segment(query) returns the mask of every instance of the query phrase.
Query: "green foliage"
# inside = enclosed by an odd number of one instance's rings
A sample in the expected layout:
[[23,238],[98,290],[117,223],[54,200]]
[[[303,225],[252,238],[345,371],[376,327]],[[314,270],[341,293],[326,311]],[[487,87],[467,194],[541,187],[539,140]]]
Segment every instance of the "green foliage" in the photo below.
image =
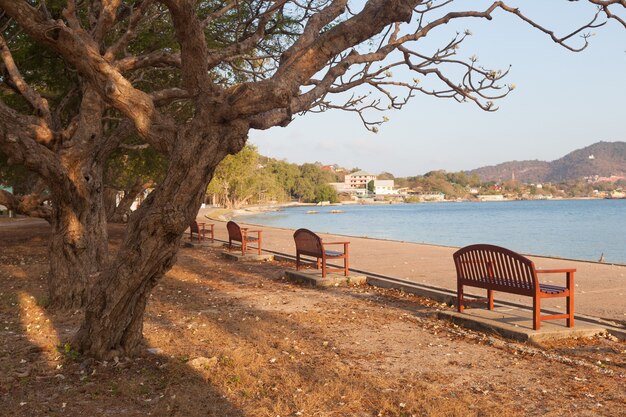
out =
[[370,180],[367,185],[367,188],[370,193],[374,193],[375,189],[375,184],[374,180]]
[[333,187],[328,184],[318,184],[315,188],[315,196],[313,202],[318,202],[327,201],[331,203],[335,203],[339,201],[338,196],[336,191]]
[[128,190],[139,178],[144,182],[153,181],[157,183],[161,181],[165,174],[167,162],[163,156],[157,153],[153,148],[149,147],[145,149],[135,150],[117,149],[107,161],[105,171],[105,183],[111,187],[120,190]]
[[225,158],[216,169],[214,176],[207,189],[207,193],[215,196],[218,203],[228,208],[238,208],[247,203],[256,203],[268,201],[281,201],[285,199],[286,192],[279,182],[278,178],[285,177],[288,170],[283,166],[274,164],[270,167],[263,166],[260,162],[261,158],[255,146],[247,145],[242,151],[235,155],[230,155]]
[[308,163],[301,166],[294,164],[261,156],[255,147],[248,145],[238,154],[229,156],[222,161],[215,172],[214,177],[207,189],[207,194],[215,196],[218,203],[228,208],[237,208],[245,204],[273,201],[284,201],[290,199],[298,199],[304,202],[316,202],[323,201],[338,202],[337,192],[328,183],[337,181],[337,175],[321,169],[321,164],[314,164]]

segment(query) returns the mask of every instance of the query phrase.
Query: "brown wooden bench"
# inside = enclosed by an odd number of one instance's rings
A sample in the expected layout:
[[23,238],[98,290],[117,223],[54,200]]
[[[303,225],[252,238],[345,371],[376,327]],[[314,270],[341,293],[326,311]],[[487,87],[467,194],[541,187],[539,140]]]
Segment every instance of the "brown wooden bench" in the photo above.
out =
[[[499,291],[533,297],[533,329],[539,331],[541,320],[567,319],[567,327],[574,327],[574,274],[577,269],[536,269],[533,262],[529,259],[508,249],[492,245],[479,244],[464,247],[453,254],[457,275],[457,305],[459,313],[464,311],[464,297],[463,286],[470,286],[487,289],[488,303],[488,308],[493,311],[493,291]],[[566,297],[566,314],[540,315],[540,302],[542,298]],[[566,273],[566,287],[539,283],[537,275],[544,273]]]
[[[301,255],[316,257],[316,268],[320,270],[320,264],[322,271],[322,277],[325,278],[328,272],[344,272],[344,276],[349,276],[349,257],[348,248],[349,242],[325,242],[317,235],[313,232],[307,229],[298,229],[294,234],[294,239],[296,247],[296,269],[300,271]],[[344,268],[329,268],[327,265],[327,259],[344,259]],[[337,245],[339,244],[343,245],[343,252],[327,250],[324,246],[329,245]]]
[[208,223],[209,229],[206,229],[207,223],[202,223],[204,222],[199,223],[196,221],[191,222],[189,227],[190,233],[190,240],[193,241],[195,236],[198,241],[202,241],[206,238],[207,232],[210,236],[211,243],[214,241],[214,224]]
[[[241,228],[237,223],[230,221],[226,224],[228,232],[229,238],[229,244],[228,248],[230,249],[233,247],[232,243],[233,241],[240,242],[242,255],[249,251],[248,243],[253,243],[256,245],[258,254],[261,255],[262,239],[262,230],[248,230],[248,228]],[[255,233],[258,235],[256,237],[247,235],[250,233]]]

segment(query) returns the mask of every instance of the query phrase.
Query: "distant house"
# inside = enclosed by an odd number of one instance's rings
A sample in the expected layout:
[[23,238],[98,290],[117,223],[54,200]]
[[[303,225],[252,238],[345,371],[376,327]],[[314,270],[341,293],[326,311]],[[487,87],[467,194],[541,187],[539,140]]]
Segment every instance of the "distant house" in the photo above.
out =
[[364,171],[357,171],[350,174],[345,175],[344,181],[346,185],[350,188],[367,188],[367,184],[371,181],[376,180],[376,176],[368,173]]
[[397,195],[398,193],[394,188],[394,180],[374,180],[374,192],[377,196],[380,195]]

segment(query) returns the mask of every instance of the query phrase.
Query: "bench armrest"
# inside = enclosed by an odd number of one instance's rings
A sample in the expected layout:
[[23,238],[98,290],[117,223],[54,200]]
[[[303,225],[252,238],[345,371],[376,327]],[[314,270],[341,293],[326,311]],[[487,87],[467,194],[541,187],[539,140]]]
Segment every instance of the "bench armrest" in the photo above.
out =
[[576,269],[535,269],[536,273],[572,273],[576,272]]
[[324,246],[325,245],[338,244],[342,244],[346,245],[350,243],[351,242],[345,241],[347,242],[327,242],[323,241]]
[[547,273],[565,273],[567,278],[567,283],[566,285],[569,290],[573,290],[574,286],[574,274],[576,271],[576,269],[535,269],[536,274]]

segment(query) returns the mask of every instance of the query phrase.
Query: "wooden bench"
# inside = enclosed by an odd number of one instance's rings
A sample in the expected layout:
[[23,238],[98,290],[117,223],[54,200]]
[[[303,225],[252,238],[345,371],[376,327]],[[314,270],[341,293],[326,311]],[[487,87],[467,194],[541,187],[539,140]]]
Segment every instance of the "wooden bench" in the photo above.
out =
[[193,241],[195,236],[198,241],[203,241],[206,237],[207,232],[210,236],[211,243],[214,241],[214,224],[208,224],[209,228],[210,229],[206,229],[207,223],[203,222],[199,223],[196,221],[191,222],[189,227],[190,233],[190,240]]
[[[320,270],[320,264],[322,271],[322,277],[325,278],[328,272],[343,272],[345,276],[349,276],[349,257],[348,248],[349,242],[324,242],[320,237],[310,230],[300,228],[294,234],[294,239],[296,247],[296,269],[300,271],[301,255],[316,257],[316,268]],[[327,265],[327,259],[344,259],[344,268],[329,268]],[[337,245],[339,244],[343,245],[343,252],[327,250],[324,246],[329,245]]]
[[[248,243],[252,243],[256,244],[258,254],[261,255],[262,239],[262,230],[248,230],[248,228],[241,228],[237,223],[230,221],[226,224],[228,232],[229,238],[229,244],[228,248],[231,249],[233,245],[232,244],[233,241],[240,242],[242,255],[249,251]],[[255,233],[258,235],[256,237],[247,235],[250,233]]]
[[[488,303],[489,310],[493,310],[493,291],[499,291],[533,297],[533,329],[539,331],[541,320],[567,319],[567,327],[574,327],[574,274],[577,269],[536,269],[533,262],[528,258],[507,249],[492,245],[480,244],[464,247],[453,254],[457,275],[457,306],[459,313],[464,311],[464,297],[463,286],[470,286],[487,289]],[[566,314],[540,315],[540,299],[562,297],[566,299]],[[539,283],[537,276],[544,273],[564,273],[566,277],[566,287]]]

